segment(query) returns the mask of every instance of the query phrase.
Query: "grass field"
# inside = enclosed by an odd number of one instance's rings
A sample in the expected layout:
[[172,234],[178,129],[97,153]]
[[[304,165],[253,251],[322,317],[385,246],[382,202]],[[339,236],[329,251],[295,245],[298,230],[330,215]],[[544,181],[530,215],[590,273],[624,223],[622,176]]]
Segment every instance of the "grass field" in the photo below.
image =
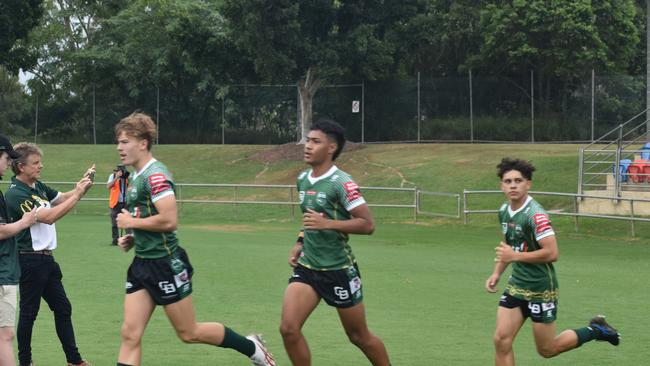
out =
[[[354,236],[351,241],[363,275],[369,327],[385,341],[394,365],[488,365],[492,363],[492,338],[498,295],[486,294],[482,284],[492,270],[493,249],[501,236],[494,215],[473,216],[466,227],[461,220],[422,218],[414,225],[410,209],[373,209],[379,223],[372,237]],[[270,206],[190,205],[182,206],[179,236],[195,267],[194,298],[198,321],[220,321],[240,332],[259,331],[264,333],[280,365],[289,365],[278,331],[282,298],[290,271],[285,259],[300,223],[292,218],[289,207]],[[637,224],[637,239],[629,239],[629,223],[581,218],[579,234],[574,232],[572,220],[554,217],[561,253],[557,268],[561,291],[558,324],[559,329],[582,327],[592,315],[603,313],[622,332],[623,342],[618,348],[591,342],[580,349],[546,361],[535,353],[529,323],[524,326],[515,346],[518,365],[640,365],[650,358],[647,310],[650,299],[647,279],[650,274],[650,224]],[[362,186],[418,187],[425,190],[458,193],[465,189],[496,189],[495,166],[502,156],[518,156],[533,160],[537,167],[534,190],[576,192],[578,145],[492,145],[434,144],[430,145],[374,145],[341,155],[338,164],[351,173]],[[73,317],[80,351],[97,366],[114,366],[118,352],[125,274],[133,255],[109,246],[110,230],[105,202],[82,202],[76,210],[57,223],[60,245],[55,253],[64,273],[64,283],[73,305]],[[272,146],[157,146],[154,154],[169,166],[179,183],[236,183],[291,184],[304,165],[297,161],[258,162],[247,157]],[[200,345],[183,345],[177,338],[160,308],[153,316],[144,339],[144,365],[249,365],[247,361],[233,351]],[[73,181],[93,162],[98,164],[98,185],[89,193],[93,197],[107,197],[107,190],[100,184],[117,162],[114,146],[45,145],[43,181]],[[313,352],[313,365],[368,365],[361,353],[348,342],[333,310],[322,303],[306,324],[305,331]],[[44,302],[34,331],[34,359],[37,365],[57,365],[65,362],[55,331],[51,313]],[[501,198],[481,203],[495,209]],[[550,208],[562,203],[541,201]]]
[[[464,227],[434,224],[412,225],[384,223],[372,237],[354,237],[352,241],[363,276],[369,325],[386,343],[394,365],[490,365],[492,357],[491,339],[498,296],[486,294],[482,284],[492,270],[493,246],[499,239],[498,228]],[[557,266],[562,292],[559,310],[558,328],[582,327],[592,315],[602,313],[623,332],[624,340],[618,348],[594,342],[551,360],[544,360],[535,353],[529,324],[525,325],[516,342],[517,359],[521,365],[640,365],[650,358],[647,305],[650,301],[646,280],[650,272],[650,247],[643,241],[609,240],[574,234],[559,227],[561,257]],[[198,320],[219,320],[241,332],[260,331],[264,333],[281,366],[289,364],[277,331],[283,292],[290,272],[285,260],[298,223],[275,222],[250,224],[240,223],[216,223],[203,220],[182,221],[179,234],[196,269],[194,299]],[[118,351],[125,273],[132,256],[108,245],[108,217],[70,215],[57,224],[60,246],[55,255],[64,273],[64,282],[73,305],[73,317],[81,353],[96,365],[113,365]],[[157,309],[145,335],[143,365],[249,365],[233,351],[200,345],[184,345],[176,337],[162,311]],[[348,343],[333,309],[321,304],[306,325],[305,331],[313,352],[314,365],[367,365],[361,353]],[[51,312],[43,305],[34,332],[34,361],[40,365],[53,365],[65,362],[55,334]]]

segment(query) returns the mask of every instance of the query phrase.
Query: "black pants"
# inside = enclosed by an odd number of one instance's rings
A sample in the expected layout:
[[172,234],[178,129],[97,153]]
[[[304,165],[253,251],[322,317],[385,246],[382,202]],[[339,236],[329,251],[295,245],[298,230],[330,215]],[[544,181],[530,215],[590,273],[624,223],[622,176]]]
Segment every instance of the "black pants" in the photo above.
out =
[[71,318],[72,310],[71,304],[65,292],[62,282],[62,274],[59,266],[55,261],[53,256],[38,254],[20,254],[19,258],[21,269],[21,275],[19,288],[20,296],[20,309],[17,330],[19,361],[22,366],[30,363],[32,357],[31,350],[31,342],[33,326],[39,311],[42,297],[54,313],[55,328],[68,362],[75,364],[82,362],[75,340],[74,332]]
[[119,232],[116,221],[116,217],[126,205],[123,203],[118,202],[115,207],[111,208],[110,209],[111,224],[112,230],[112,244],[116,246],[119,236]]

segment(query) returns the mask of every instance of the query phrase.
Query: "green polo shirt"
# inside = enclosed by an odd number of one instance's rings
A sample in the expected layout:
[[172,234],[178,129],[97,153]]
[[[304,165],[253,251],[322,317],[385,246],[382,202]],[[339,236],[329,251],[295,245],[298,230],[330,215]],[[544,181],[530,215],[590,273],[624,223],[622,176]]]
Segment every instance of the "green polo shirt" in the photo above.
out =
[[[17,257],[17,248],[14,236],[0,241],[0,285],[14,285],[18,284],[20,276],[20,269]],[[4,225],[10,222],[4,198],[0,191],[0,225]]]
[[[11,184],[5,195],[5,199],[10,221],[13,222],[20,220],[24,213],[43,208],[51,208],[53,203],[59,198],[60,193],[39,181],[35,182],[32,188],[19,180],[14,176],[12,179]],[[37,222],[29,228],[24,230],[17,234],[15,238],[18,244],[18,251],[25,251],[54,250],[57,246],[57,241],[55,224],[48,224]]]

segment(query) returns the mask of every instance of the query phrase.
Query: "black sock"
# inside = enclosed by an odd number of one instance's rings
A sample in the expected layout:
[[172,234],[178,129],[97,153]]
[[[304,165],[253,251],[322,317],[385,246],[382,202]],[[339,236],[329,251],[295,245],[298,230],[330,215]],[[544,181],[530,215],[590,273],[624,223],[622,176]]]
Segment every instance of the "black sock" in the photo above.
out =
[[132,365],[120,363],[119,362],[115,365],[118,366],[132,366]]
[[229,328],[224,326],[225,330],[224,338],[222,342],[219,346],[220,347],[233,349],[249,357],[251,357],[255,352],[255,343],[245,337],[240,335]]

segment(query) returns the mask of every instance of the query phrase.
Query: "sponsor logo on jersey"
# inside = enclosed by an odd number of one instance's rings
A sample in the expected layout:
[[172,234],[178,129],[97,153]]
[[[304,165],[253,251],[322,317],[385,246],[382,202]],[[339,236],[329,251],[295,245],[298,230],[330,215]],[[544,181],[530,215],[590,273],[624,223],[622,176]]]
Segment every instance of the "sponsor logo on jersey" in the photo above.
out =
[[155,196],[172,188],[168,181],[165,175],[161,173],[154,173],[156,174],[151,174],[148,178],[149,183],[151,187],[151,196]]
[[305,193],[308,195],[312,196],[317,194],[317,191],[313,190],[309,190]]
[[359,187],[355,182],[351,181],[343,184],[343,186],[347,194],[347,199],[350,203],[351,202],[362,197],[360,192]]
[[547,214],[541,213],[539,214],[535,214],[533,217],[533,221],[535,225],[535,230],[536,234],[539,234],[551,229],[550,219],[549,218]]
[[502,223],[502,233],[505,234],[507,233],[508,225],[507,223]]
[[305,191],[300,191],[299,194],[299,202],[302,203],[304,202],[305,195]]
[[322,206],[323,205],[325,205],[327,196],[325,192],[318,192],[317,195],[317,203]]

